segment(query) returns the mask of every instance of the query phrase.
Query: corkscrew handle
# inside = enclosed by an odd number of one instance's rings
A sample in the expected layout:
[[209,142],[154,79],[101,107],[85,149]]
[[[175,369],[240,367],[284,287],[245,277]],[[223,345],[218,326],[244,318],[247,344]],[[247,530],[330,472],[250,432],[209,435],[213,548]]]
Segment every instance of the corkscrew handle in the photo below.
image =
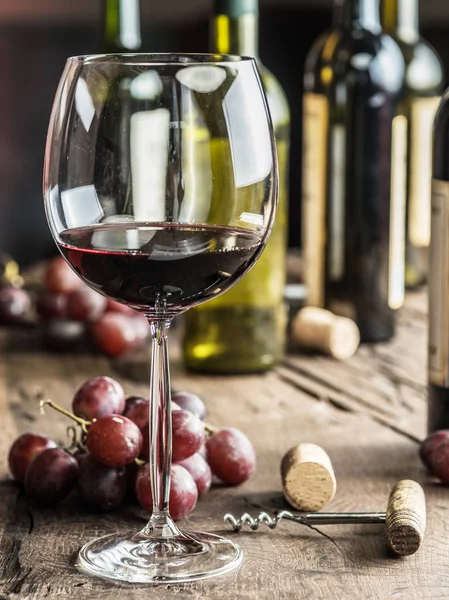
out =
[[404,556],[410,555],[414,553],[419,549],[423,542],[426,524],[426,502],[423,488],[417,482],[410,480],[403,480],[398,482],[391,492],[389,497],[386,515],[386,527],[388,542],[391,549],[399,555]]

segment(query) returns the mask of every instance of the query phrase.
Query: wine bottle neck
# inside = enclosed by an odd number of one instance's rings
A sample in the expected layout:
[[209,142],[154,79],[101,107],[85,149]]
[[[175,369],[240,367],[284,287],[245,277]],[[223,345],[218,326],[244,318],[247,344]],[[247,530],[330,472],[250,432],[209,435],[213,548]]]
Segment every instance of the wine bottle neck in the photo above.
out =
[[409,42],[413,42],[419,40],[419,0],[382,0],[381,4],[382,8],[382,21],[384,28],[387,32],[395,35],[400,39]]
[[140,9],[139,0],[105,0],[104,5],[104,23],[103,46],[106,52],[133,51],[138,50],[141,44]]
[[363,29],[377,33],[381,32],[381,27],[379,5],[379,0],[334,0],[334,19],[337,26],[349,29],[355,28],[358,29]]
[[258,0],[215,0],[214,14],[215,14],[212,24],[211,39],[212,51],[222,54],[234,54],[258,58]]

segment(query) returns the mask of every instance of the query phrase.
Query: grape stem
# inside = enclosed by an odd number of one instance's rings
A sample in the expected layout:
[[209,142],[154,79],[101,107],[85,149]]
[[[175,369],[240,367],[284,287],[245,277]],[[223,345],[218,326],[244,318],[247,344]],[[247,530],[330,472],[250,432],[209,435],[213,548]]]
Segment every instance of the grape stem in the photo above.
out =
[[75,426],[71,425],[67,427],[66,432],[68,437],[71,438],[69,448],[67,448],[67,451],[73,454],[77,451],[83,450],[84,446],[83,445],[85,435],[81,440],[78,437],[78,431]]
[[219,430],[219,428],[210,424],[210,423],[205,422],[207,423],[204,423],[204,429],[206,436],[207,440],[208,439],[215,433]]
[[68,417],[73,420],[80,425],[84,433],[87,433],[88,428],[91,424],[91,422],[81,418],[68,411],[57,404],[50,400],[40,400],[40,411],[42,415],[45,415],[45,406],[49,406],[55,410]]

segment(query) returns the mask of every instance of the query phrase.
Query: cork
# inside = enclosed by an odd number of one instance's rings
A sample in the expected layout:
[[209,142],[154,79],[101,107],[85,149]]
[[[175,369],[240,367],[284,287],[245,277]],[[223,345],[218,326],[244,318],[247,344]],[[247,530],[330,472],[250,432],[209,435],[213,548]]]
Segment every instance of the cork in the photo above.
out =
[[393,489],[389,498],[386,515],[386,527],[389,547],[392,551],[401,556],[405,556],[413,554],[419,549],[423,542],[426,525],[426,502],[423,488],[417,482],[410,480],[401,480]]
[[336,479],[330,459],[326,452],[320,446],[309,443],[304,443],[290,449],[283,457],[281,465],[281,473],[284,496],[288,503],[297,510],[308,511],[317,511],[329,503],[334,497],[336,490]]
[[322,352],[340,360],[346,360],[355,354],[360,343],[360,332],[355,322],[348,318],[338,316],[325,309],[310,306],[302,308],[293,319],[291,327],[291,335],[293,344],[298,347]]

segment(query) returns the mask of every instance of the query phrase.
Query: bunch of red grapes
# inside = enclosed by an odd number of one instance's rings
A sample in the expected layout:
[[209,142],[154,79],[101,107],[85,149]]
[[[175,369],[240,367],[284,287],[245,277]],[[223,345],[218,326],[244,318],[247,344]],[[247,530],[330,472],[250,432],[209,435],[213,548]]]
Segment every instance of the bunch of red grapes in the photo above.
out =
[[84,340],[92,340],[95,346],[109,356],[120,356],[141,345],[146,341],[149,333],[148,323],[143,315],[120,303],[107,299],[87,286],[69,266],[62,257],[56,257],[49,262],[44,274],[44,289],[38,293],[35,299],[27,290],[8,285],[0,286],[0,325],[19,325],[28,322],[31,314],[36,313],[42,324],[43,338],[47,347],[54,350],[71,349]]
[[[119,508],[126,499],[136,499],[147,512],[152,513],[152,499],[149,471],[149,400],[139,396],[125,397],[123,387],[111,377],[98,377],[87,381],[75,393],[72,405],[73,414],[63,411],[77,422],[82,433],[81,439],[68,450],[57,446],[55,442],[46,436],[28,433],[21,436],[13,443],[9,455],[10,472],[17,482],[24,484],[26,494],[41,506],[55,506],[76,487],[84,505],[91,509],[103,511]],[[234,428],[215,429],[203,422],[206,412],[204,403],[197,395],[187,392],[177,392],[172,395],[172,428],[173,442],[170,497],[170,512],[175,521],[189,514],[211,486],[213,477],[227,485],[237,485],[244,482],[254,473],[256,464],[254,448],[248,438],[240,431]]]

